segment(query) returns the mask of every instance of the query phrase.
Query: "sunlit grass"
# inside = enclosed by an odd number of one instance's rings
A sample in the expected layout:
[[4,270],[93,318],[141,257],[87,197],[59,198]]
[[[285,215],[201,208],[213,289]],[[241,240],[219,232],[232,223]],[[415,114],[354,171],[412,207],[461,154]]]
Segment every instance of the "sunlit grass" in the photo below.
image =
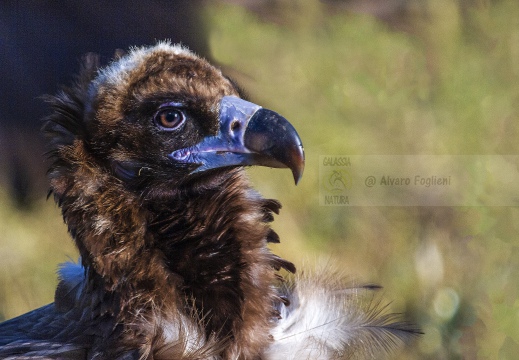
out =
[[72,259],[77,260],[77,252],[74,247],[72,241],[68,236],[58,209],[52,200],[45,201],[43,197],[32,208],[38,210],[17,211],[6,194],[0,191],[0,320],[13,317],[53,301],[55,287],[57,283],[56,271],[59,263]]

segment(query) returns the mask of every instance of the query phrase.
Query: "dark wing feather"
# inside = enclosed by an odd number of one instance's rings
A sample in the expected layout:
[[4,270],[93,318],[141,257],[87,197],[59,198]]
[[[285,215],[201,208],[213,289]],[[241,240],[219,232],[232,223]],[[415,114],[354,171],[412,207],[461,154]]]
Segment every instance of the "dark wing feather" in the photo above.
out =
[[84,289],[86,281],[84,269],[79,264],[67,263],[60,268],[60,281],[57,289],[55,302],[10,320],[0,323],[0,359],[8,358],[25,359],[83,359],[90,358],[95,350],[96,341],[104,339],[114,331],[114,322],[99,316],[102,310],[100,304],[104,301],[92,291],[87,298],[89,303],[81,302],[80,295]]
[[78,336],[74,339],[74,343],[63,339],[67,334],[69,322],[66,320],[64,315],[58,312],[53,303],[45,306],[18,317],[9,320],[0,324],[0,358],[33,359],[82,359],[86,358],[86,352],[84,344],[87,340],[84,336]]

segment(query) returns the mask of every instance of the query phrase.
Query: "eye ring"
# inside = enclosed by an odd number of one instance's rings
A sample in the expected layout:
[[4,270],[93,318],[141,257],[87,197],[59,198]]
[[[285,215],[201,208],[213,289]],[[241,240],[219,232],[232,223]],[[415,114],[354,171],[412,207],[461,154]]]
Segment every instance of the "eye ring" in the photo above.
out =
[[173,131],[177,129],[185,122],[186,116],[185,112],[181,109],[174,107],[169,106],[161,108],[155,113],[154,117],[154,121],[157,126],[163,130],[168,131]]

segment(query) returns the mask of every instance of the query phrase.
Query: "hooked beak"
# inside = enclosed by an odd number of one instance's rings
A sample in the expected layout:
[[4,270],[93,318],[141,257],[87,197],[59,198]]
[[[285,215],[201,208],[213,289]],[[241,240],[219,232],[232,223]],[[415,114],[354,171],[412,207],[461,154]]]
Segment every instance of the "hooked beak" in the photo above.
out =
[[291,168],[296,185],[302,176],[304,165],[304,152],[302,142],[293,126],[283,117],[273,111],[267,109],[233,96],[224,96],[220,102],[219,131],[215,136],[206,137],[199,143],[191,147],[174,151],[168,156],[174,161],[182,163],[200,165],[192,173],[223,167],[232,166],[258,165],[279,168]]

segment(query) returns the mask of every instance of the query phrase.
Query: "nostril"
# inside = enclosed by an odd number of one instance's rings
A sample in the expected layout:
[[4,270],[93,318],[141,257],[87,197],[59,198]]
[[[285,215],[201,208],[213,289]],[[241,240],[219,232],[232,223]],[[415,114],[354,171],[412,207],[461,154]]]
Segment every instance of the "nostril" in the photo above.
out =
[[231,129],[232,131],[236,131],[240,129],[241,125],[239,121],[236,120],[231,123]]

